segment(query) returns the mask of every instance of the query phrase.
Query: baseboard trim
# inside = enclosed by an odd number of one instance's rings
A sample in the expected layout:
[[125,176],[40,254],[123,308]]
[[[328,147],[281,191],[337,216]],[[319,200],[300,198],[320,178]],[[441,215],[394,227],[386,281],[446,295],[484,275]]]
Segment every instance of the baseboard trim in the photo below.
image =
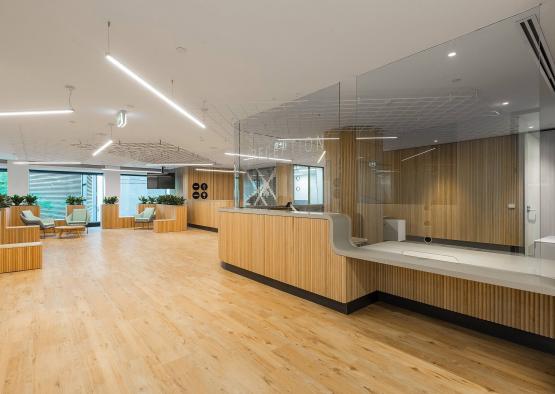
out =
[[221,267],[226,270],[248,278],[277,289],[304,299],[329,308],[342,313],[348,314],[365,307],[376,301],[377,294],[372,293],[347,303],[343,303],[312,292],[308,291],[262,275],[236,266],[225,262],[221,262]]
[[222,261],[220,266],[226,270],[296,296],[345,314],[349,314],[376,302],[382,302],[409,310],[479,332],[551,354],[555,354],[555,339],[528,332],[455,312],[379,291],[373,292],[350,302],[343,303],[320,295],[267,277]]
[[189,223],[188,222],[188,226],[191,227],[207,231],[216,232],[218,232],[218,229],[216,228],[205,226]]

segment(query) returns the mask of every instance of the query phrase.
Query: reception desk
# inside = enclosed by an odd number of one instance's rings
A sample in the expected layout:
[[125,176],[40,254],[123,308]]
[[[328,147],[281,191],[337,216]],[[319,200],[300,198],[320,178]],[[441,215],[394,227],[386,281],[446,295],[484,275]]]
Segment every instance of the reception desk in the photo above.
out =
[[431,247],[415,243],[385,242],[358,248],[351,241],[350,220],[346,215],[321,213],[299,213],[253,209],[220,209],[219,254],[224,268],[345,313],[350,313],[375,301],[385,301],[544,350],[555,352],[555,268],[550,262],[532,258],[438,246]]

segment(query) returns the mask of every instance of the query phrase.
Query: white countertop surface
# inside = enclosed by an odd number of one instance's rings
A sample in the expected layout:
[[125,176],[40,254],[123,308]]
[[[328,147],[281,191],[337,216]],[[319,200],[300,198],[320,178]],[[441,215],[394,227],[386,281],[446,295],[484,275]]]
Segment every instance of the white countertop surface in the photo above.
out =
[[496,285],[555,296],[555,261],[510,254],[477,250],[455,246],[450,246],[433,244],[429,245],[412,242],[401,242],[391,241],[360,247],[354,246],[351,241],[351,222],[348,216],[336,213],[306,212],[297,212],[242,208],[223,208],[219,211],[265,215],[299,217],[329,220],[331,225],[331,241],[333,249],[337,254],[359,260],[363,263],[367,261],[391,265]]

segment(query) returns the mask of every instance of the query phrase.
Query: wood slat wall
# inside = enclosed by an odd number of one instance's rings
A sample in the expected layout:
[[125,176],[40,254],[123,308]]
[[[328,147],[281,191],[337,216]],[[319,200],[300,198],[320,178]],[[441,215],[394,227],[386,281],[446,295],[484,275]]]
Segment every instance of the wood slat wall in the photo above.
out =
[[11,208],[5,208],[0,210],[0,244],[8,244],[21,243],[36,242],[40,241],[40,226],[8,226],[9,218],[12,213]]
[[448,310],[544,336],[555,338],[555,297],[483,283],[382,264],[348,258],[347,281],[348,299],[352,300],[374,291],[379,291],[416,301]]
[[222,212],[220,217],[219,244],[220,260],[271,278],[341,302],[346,302],[345,275],[345,257],[334,254],[329,241],[329,226],[327,220]]
[[165,232],[178,232],[187,230],[187,207],[184,205],[179,206],[175,205],[168,205],[156,204],[156,219],[154,222],[153,230],[160,233]]
[[188,223],[196,225],[214,228],[219,228],[219,215],[218,209],[220,208],[233,207],[235,201],[231,200],[189,200],[188,203],[188,216],[187,214]]
[[[403,162],[402,159],[431,148],[425,147],[384,152],[385,167],[397,172],[389,173],[390,182],[386,183],[384,215],[401,218],[407,220],[407,234],[412,235],[503,245],[523,246],[523,179],[519,163],[518,136],[514,135],[503,136],[434,146],[436,150]],[[515,209],[509,209],[507,204],[515,204]]]
[[292,202],[294,197],[293,186],[293,166],[290,164],[276,164],[276,185],[277,205],[284,205],[291,201]]
[[200,184],[205,183],[209,186],[207,191],[208,195],[208,200],[233,200],[234,182],[234,173],[205,172],[201,171],[197,171],[193,168],[190,167],[188,177],[188,192],[187,199],[192,199],[192,194],[194,190],[192,188],[193,183],[198,183]]
[[36,269],[42,268],[42,245],[39,243],[35,243],[31,245],[27,244],[17,245],[12,245],[9,247],[0,247],[0,273],[4,273]]

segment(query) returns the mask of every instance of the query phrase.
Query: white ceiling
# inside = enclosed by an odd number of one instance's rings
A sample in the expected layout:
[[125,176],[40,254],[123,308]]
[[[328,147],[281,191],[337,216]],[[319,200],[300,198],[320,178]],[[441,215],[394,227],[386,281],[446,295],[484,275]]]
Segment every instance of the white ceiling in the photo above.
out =
[[[233,148],[233,126],[234,122],[374,68],[440,43],[535,6],[538,2],[525,0],[441,0],[325,1],[321,0],[285,1],[144,1],[130,0],[85,2],[66,0],[54,1],[0,0],[0,111],[67,107],[66,83],[76,86],[72,101],[76,114],[53,117],[0,119],[0,158],[34,160],[79,160],[91,164],[132,165],[143,164],[135,158],[126,157],[118,150],[93,158],[84,146],[95,147],[106,141],[110,134],[108,123],[114,122],[117,109],[130,109],[129,122],[125,129],[113,129],[113,138],[129,144],[165,141],[222,164],[232,163],[223,153]],[[110,53],[169,96],[173,94],[170,81],[174,79],[173,98],[207,124],[207,130],[200,129],[151,95],[105,61],[107,20],[112,20]],[[554,26],[544,26],[546,36],[555,36]],[[554,9],[553,1],[541,7],[551,13]],[[186,48],[185,54],[175,50],[178,46]]]

